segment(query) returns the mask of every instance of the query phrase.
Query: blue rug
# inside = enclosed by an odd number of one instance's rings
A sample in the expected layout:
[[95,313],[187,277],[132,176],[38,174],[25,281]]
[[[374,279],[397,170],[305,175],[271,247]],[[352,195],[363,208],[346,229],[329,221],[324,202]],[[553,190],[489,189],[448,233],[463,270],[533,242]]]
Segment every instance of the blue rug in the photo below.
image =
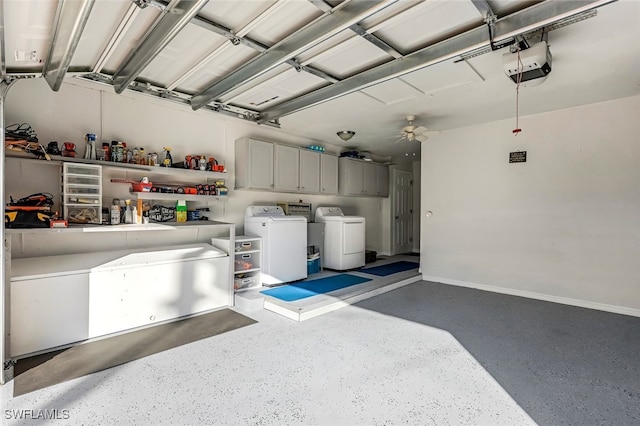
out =
[[369,281],[372,279],[346,274],[341,274],[309,281],[304,281],[275,288],[261,291],[261,293],[288,302],[302,299],[344,288]]
[[357,271],[359,272],[379,276],[386,276],[400,272],[418,268],[420,264],[413,262],[404,261],[400,261],[389,264],[370,268],[361,269]]

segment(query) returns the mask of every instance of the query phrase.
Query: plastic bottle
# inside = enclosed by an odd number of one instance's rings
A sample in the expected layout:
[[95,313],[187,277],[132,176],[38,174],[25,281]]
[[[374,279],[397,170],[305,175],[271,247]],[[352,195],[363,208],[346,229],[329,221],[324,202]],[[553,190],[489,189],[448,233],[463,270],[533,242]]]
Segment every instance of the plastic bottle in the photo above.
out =
[[111,206],[110,215],[110,224],[112,225],[116,225],[120,223],[120,200],[118,199],[114,199],[113,201],[113,205]]
[[132,216],[133,218],[132,223],[139,224],[137,208],[136,206],[132,206],[131,211],[132,209]]
[[166,147],[164,147],[165,154],[165,158],[162,164],[163,167],[172,167],[172,158],[170,153],[171,149],[172,148]]
[[126,201],[125,199],[125,206],[124,223],[127,224],[132,224],[133,222],[133,214],[130,203],[131,203],[131,200],[127,199]]
[[176,218],[177,222],[186,222],[187,220],[187,208],[186,201],[182,200],[178,200],[176,204]]

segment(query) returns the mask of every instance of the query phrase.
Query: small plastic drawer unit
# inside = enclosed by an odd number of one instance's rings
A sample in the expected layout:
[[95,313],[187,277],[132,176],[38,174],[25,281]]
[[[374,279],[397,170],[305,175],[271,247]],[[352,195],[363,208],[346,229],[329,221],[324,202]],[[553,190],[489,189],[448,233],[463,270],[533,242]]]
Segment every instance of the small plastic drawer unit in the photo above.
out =
[[261,271],[261,238],[250,236],[236,236],[233,250],[231,250],[230,238],[226,237],[212,239],[212,245],[226,252],[231,256],[234,256],[234,290],[238,292],[258,288],[262,286]]
[[63,168],[62,199],[64,218],[70,223],[86,223],[101,224],[102,197],[102,167],[99,165],[68,163],[64,163]]

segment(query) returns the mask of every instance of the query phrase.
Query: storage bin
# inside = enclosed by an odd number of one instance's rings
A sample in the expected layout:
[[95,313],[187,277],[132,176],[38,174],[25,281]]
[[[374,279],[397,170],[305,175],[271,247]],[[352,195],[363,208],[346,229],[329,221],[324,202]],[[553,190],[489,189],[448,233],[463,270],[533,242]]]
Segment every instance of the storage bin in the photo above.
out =
[[64,170],[65,174],[69,174],[88,175],[100,177],[101,175],[101,165],[78,165],[70,164],[66,163]]
[[67,212],[67,219],[69,223],[90,223],[101,224],[101,206],[85,205],[72,205],[66,204],[65,208]]
[[70,175],[66,174],[64,177],[64,183],[69,184],[90,185],[101,186],[101,177],[96,176],[76,175]]
[[99,187],[93,186],[86,186],[68,185],[64,185],[64,192],[67,194],[94,194],[99,195],[101,191]]
[[258,282],[258,277],[256,276],[251,276],[247,277],[243,277],[243,278],[238,277],[234,278],[234,290],[236,291],[245,290],[257,286]]
[[235,259],[235,271],[240,271],[252,269],[256,267],[256,263],[254,262],[254,258],[252,253],[246,253],[241,255],[237,255]]
[[309,275],[314,274],[320,272],[320,258],[317,258],[313,259],[308,259],[307,262],[307,274]]
[[235,252],[247,251],[255,249],[254,248],[253,241],[239,241],[241,242],[236,241],[235,246]]

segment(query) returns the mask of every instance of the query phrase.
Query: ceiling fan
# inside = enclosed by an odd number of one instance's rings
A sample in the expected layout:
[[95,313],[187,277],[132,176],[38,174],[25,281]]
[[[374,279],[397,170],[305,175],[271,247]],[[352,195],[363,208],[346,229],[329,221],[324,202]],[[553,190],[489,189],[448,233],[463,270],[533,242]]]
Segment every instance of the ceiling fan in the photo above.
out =
[[402,128],[400,135],[400,139],[396,140],[396,144],[402,140],[413,141],[425,142],[428,138],[427,133],[438,133],[436,132],[430,132],[427,128],[420,126],[414,125],[415,115],[408,115],[407,117],[408,125]]

